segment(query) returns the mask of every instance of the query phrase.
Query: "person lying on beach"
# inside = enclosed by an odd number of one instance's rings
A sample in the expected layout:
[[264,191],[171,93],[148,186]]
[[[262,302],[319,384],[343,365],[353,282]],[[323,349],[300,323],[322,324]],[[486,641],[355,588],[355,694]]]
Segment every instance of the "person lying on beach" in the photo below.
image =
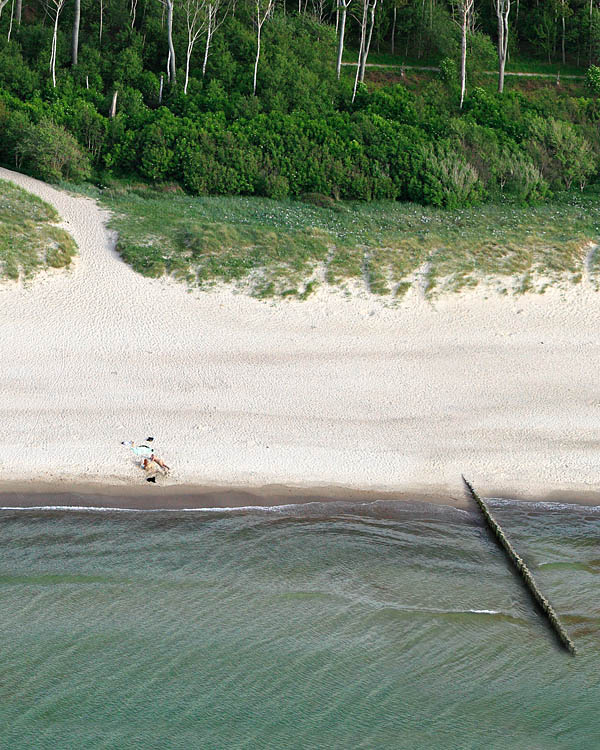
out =
[[[133,441],[123,441],[122,444],[130,448],[135,455],[141,459],[142,468],[147,469],[149,462],[156,464],[166,474],[170,469],[163,460],[158,457],[154,452],[153,448],[145,444],[136,445]],[[153,440],[153,438],[148,438],[147,441]]]

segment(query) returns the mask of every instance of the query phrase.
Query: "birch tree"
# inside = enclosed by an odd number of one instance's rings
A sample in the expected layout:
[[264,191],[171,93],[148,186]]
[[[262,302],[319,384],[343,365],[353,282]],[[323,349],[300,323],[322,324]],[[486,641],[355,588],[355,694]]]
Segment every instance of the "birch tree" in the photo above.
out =
[[370,49],[375,19],[375,11],[377,6],[378,0],[370,0],[368,9],[369,23],[369,29],[368,34],[366,37],[362,55],[360,61],[360,83],[364,82],[366,63]]
[[45,0],[45,7],[48,14],[53,21],[53,34],[49,67],[52,75],[53,87],[56,87],[56,62],[57,40],[57,35],[59,18],[64,6],[65,0]]
[[74,0],[75,5],[74,12],[74,18],[72,36],[72,66],[74,67],[77,65],[78,61],[79,34],[81,5],[81,0]]
[[356,68],[354,85],[353,89],[352,102],[354,102],[358,85],[360,73],[363,52],[366,40],[367,17],[370,0],[363,0],[363,5],[361,23],[360,28],[361,32],[360,36],[358,58]]
[[210,48],[214,34],[224,21],[227,14],[228,6],[223,3],[223,0],[214,0],[204,4],[205,14],[206,41],[202,69],[202,75],[205,76],[208,57]]
[[255,4],[254,21],[256,25],[257,33],[257,49],[254,67],[253,84],[253,94],[256,95],[257,81],[257,74],[261,48],[261,39],[262,27],[270,16],[273,9],[275,0],[255,0]]
[[175,51],[173,41],[173,24],[174,0],[158,0],[167,10],[167,33],[169,53],[168,57],[167,68],[168,77],[173,85],[176,81],[176,64]]
[[0,0],[0,15],[1,17],[2,11],[7,4],[8,4],[9,0]]
[[337,77],[339,80],[341,73],[341,68],[344,45],[345,30],[346,22],[347,12],[352,0],[338,0],[337,8],[337,12],[339,16],[339,32],[338,51],[336,71],[337,73]]
[[8,31],[7,39],[10,43],[10,40],[12,32],[14,16],[15,4],[15,0],[12,0],[11,7],[11,13]]
[[494,7],[496,12],[498,25],[498,49],[499,69],[498,92],[503,93],[505,73],[505,68],[508,46],[508,34],[509,32],[508,19],[511,7],[511,0],[494,0]]
[[460,73],[461,81],[461,88],[460,107],[462,110],[466,89],[466,64],[467,42],[467,33],[471,19],[474,4],[474,0],[458,0],[458,6],[460,18],[461,32],[461,69]]
[[135,24],[137,9],[138,0],[130,0],[130,13],[131,21],[130,28],[133,29]]
[[207,0],[184,0],[183,6],[186,19],[187,37],[186,62],[185,69],[184,95],[187,91],[189,80],[189,74],[190,62],[194,46],[202,32],[204,11]]
[[[365,68],[371,42],[375,16],[375,11],[377,6],[378,0],[363,0],[363,5],[361,22],[360,27],[361,31],[360,36],[359,48],[355,78],[352,100],[354,102],[359,81],[364,82]],[[369,24],[370,19],[370,27],[367,34],[367,28]]]

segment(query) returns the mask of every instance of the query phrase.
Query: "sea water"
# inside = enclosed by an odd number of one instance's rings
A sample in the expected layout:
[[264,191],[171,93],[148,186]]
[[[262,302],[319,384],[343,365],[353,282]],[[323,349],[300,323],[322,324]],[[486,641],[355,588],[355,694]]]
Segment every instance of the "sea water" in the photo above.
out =
[[0,510],[0,747],[12,749],[162,748],[408,749],[495,748],[501,749],[600,749],[600,508],[490,501],[494,512],[580,648],[575,658],[562,649],[474,511],[414,503],[322,503],[257,510],[147,512],[50,510]]

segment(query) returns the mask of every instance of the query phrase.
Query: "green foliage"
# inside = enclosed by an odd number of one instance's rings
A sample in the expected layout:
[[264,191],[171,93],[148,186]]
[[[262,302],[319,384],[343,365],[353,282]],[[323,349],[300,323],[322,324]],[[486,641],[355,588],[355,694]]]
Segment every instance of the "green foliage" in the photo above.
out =
[[[503,96],[493,92],[493,78],[483,73],[496,68],[496,19],[490,4],[480,3],[467,40],[468,95],[460,111],[457,96],[460,31],[451,1],[404,0],[396,4],[395,56],[385,52],[391,39],[393,4],[376,6],[372,49],[381,47],[381,58],[399,64],[409,58],[418,65],[440,65],[440,77],[426,71],[387,82],[366,79],[352,101],[352,71],[346,69],[338,82],[335,71],[336,40],[333,5],[312,5],[313,13],[301,12],[288,0],[264,24],[256,97],[251,90],[256,41],[252,3],[237,3],[220,21],[203,75],[203,31],[191,57],[189,91],[184,95],[181,82],[188,40],[184,6],[175,6],[174,29],[178,84],[164,80],[161,102],[158,95],[168,56],[162,4],[143,2],[132,20],[131,6],[121,0],[103,6],[103,29],[100,43],[99,17],[89,4],[83,3],[79,63],[74,67],[69,63],[72,6],[66,5],[58,27],[57,67],[58,83],[54,89],[47,70],[53,30],[38,5],[27,6],[21,26],[11,28],[12,41],[7,42],[9,13],[0,16],[0,162],[52,180],[86,178],[92,167],[98,180],[126,176],[156,184],[174,180],[193,195],[253,195],[282,200],[314,193],[335,200],[414,200],[444,207],[465,206],[491,199],[532,203],[548,197],[550,188],[583,188],[598,175],[600,100],[595,96],[571,95],[555,85],[519,94],[508,86]],[[521,0],[518,36],[511,30],[511,60],[523,52],[553,59],[546,69],[558,70],[562,16],[565,12],[565,46],[577,51],[577,57],[594,63],[600,53],[600,13],[592,7],[591,19],[580,4]],[[359,31],[356,14],[347,15],[346,49],[356,44]],[[598,68],[589,67],[588,86],[592,94],[598,90]],[[114,91],[118,92],[116,117],[108,117]]]
[[49,120],[43,120],[38,124],[28,123],[21,134],[16,149],[16,155],[19,165],[32,174],[50,182],[57,182],[63,180],[70,180],[78,182],[89,177],[91,172],[89,155],[84,153],[73,136],[61,126],[54,123]]
[[591,65],[588,69],[586,73],[585,83],[587,87],[593,95],[597,96],[600,95],[600,67],[595,65]]
[[439,74],[442,81],[447,84],[451,84],[455,85],[458,80],[458,66],[455,60],[445,56],[441,61],[439,66],[440,70]]
[[434,145],[429,144],[423,148],[424,163],[423,167],[422,186],[424,202],[438,207],[455,208],[474,205],[481,202],[484,196],[484,189],[476,169],[457,153],[449,142],[440,141]]
[[574,182],[583,190],[590,175],[597,169],[592,148],[586,138],[578,133],[575,127],[569,123],[549,118],[533,117],[530,124],[530,136],[527,143],[529,151],[540,168],[543,175],[550,183],[558,186],[562,183],[568,190]]

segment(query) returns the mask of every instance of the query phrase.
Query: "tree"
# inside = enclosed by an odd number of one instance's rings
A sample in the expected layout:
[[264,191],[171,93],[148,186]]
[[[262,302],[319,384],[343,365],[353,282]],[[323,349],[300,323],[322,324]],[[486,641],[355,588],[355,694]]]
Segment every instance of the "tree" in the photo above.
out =
[[189,75],[190,61],[194,46],[202,31],[203,23],[203,12],[206,4],[206,0],[184,0],[184,11],[186,19],[187,37],[186,62],[185,71],[184,94],[187,94],[187,90],[189,81]]
[[[352,101],[354,102],[359,81],[364,82],[365,68],[371,41],[374,23],[375,11],[378,0],[363,0],[363,9],[361,21],[361,30],[357,66],[353,91]],[[367,27],[370,19],[370,29],[367,37]]]
[[378,0],[371,0],[369,4],[369,16],[370,20],[368,37],[366,37],[366,41],[363,50],[360,66],[360,83],[364,82],[364,79],[366,63],[370,49],[374,25],[375,19],[375,12]]
[[7,4],[9,0],[0,0],[0,17],[2,13],[2,11]]
[[78,61],[79,35],[80,21],[81,0],[74,0],[75,3],[74,18],[72,36],[72,66],[75,67]]
[[49,16],[53,19],[54,24],[49,67],[52,75],[53,87],[56,87],[56,59],[57,41],[58,23],[60,14],[62,11],[64,6],[65,0],[45,0],[45,6]]
[[203,77],[205,76],[210,47],[214,34],[225,19],[227,12],[227,6],[223,6],[222,0],[213,0],[207,4],[204,4],[205,12],[205,20],[204,25],[206,29],[206,38],[205,51],[203,60],[202,73]]
[[344,45],[345,27],[346,23],[347,11],[352,1],[353,0],[338,0],[337,9],[339,15],[341,12],[341,17],[339,23],[339,31],[338,52],[336,70],[338,80],[340,77],[342,60]]
[[261,39],[262,27],[271,14],[273,9],[275,0],[255,0],[255,7],[254,20],[257,32],[257,49],[254,67],[253,84],[253,94],[256,95],[257,81],[257,72],[261,49]]
[[173,85],[176,81],[176,62],[175,51],[173,41],[173,26],[174,0],[158,0],[167,10],[167,35],[169,52],[167,66],[167,73],[169,80]]
[[496,12],[498,25],[498,49],[499,71],[498,89],[499,93],[503,93],[505,70],[505,65],[507,56],[508,44],[508,18],[511,7],[511,0],[494,0],[494,7]]
[[461,86],[460,107],[462,110],[466,89],[466,62],[467,40],[467,34],[472,17],[474,0],[458,0],[458,7],[460,16],[461,36],[461,69],[460,73],[461,79]]

